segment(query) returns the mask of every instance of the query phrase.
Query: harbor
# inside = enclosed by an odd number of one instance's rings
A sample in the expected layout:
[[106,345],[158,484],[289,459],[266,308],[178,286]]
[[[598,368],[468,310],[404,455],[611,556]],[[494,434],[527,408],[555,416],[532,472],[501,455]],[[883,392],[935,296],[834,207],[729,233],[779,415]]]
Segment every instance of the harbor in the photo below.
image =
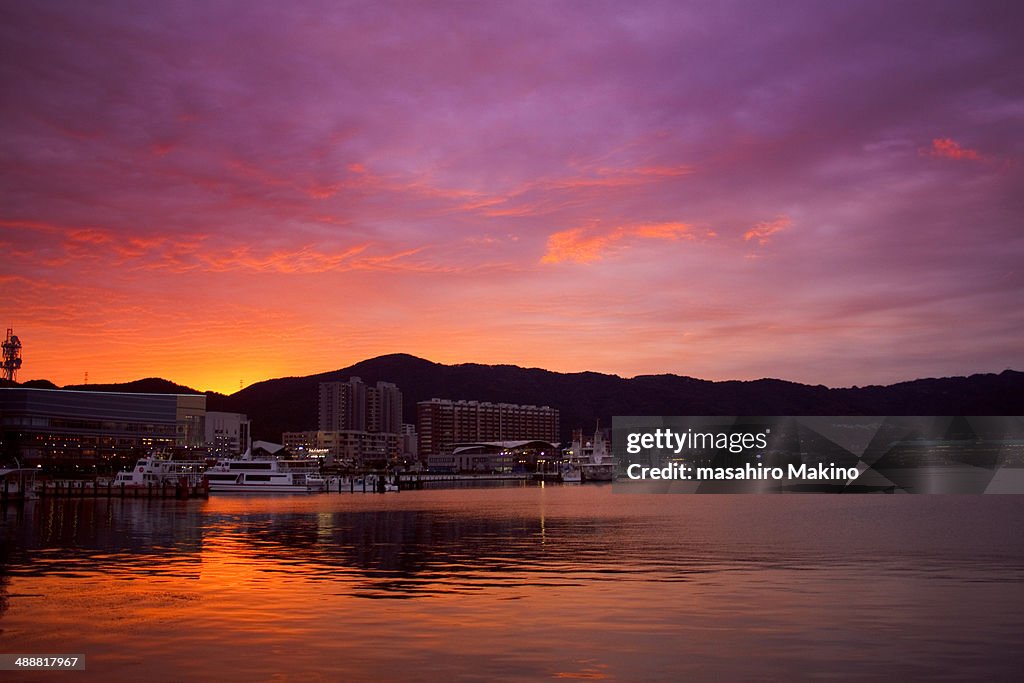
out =
[[[153,393],[62,390],[22,386],[0,387],[0,415],[7,426],[1,434],[7,468],[0,490],[4,502],[39,498],[89,498],[202,499],[223,494],[389,493],[443,486],[483,486],[513,482],[578,483],[612,481],[616,472],[606,433],[597,426],[588,438],[578,427],[563,441],[558,410],[547,406],[433,398],[406,406],[398,385],[380,380],[374,386],[353,375],[346,380],[312,383],[306,395],[316,399],[303,419],[307,425],[318,421],[319,431],[280,431],[280,443],[255,436],[274,435],[242,413],[209,410],[206,396],[196,393]],[[405,422],[403,416],[415,411],[415,423]]]
[[139,460],[135,468],[121,472],[115,478],[73,479],[37,477],[34,470],[0,470],[0,502],[13,503],[42,498],[204,499],[213,494],[248,494],[385,493],[415,490],[448,485],[499,485],[511,482],[579,483],[579,479],[566,476],[570,468],[550,473],[504,472],[457,473],[413,471],[409,472],[370,470],[326,477],[314,472],[309,464],[294,465],[295,461],[279,461],[274,459],[225,461],[206,469],[200,463],[146,458]]

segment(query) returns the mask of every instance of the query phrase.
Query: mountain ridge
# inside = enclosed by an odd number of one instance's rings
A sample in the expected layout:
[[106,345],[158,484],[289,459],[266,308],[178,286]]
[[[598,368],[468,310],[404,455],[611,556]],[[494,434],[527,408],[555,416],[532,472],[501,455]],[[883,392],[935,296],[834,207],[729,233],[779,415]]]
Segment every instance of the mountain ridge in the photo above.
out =
[[149,378],[121,384],[71,385],[63,388],[86,391],[133,391],[206,394],[208,409],[246,413],[253,422],[253,436],[278,442],[282,432],[317,429],[319,381],[343,381],[356,375],[369,385],[381,380],[395,383],[403,393],[404,421],[415,422],[415,403],[433,398],[547,405],[560,409],[563,436],[576,427],[591,428],[597,419],[607,426],[615,415],[1024,415],[1024,373],[1015,370],[966,376],[916,379],[893,384],[832,388],[822,385],[809,385],[773,378],[715,381],[674,374],[639,375],[631,378],[588,371],[566,374],[539,368],[471,363],[445,365],[407,354],[390,354],[364,360],[345,368],[307,375],[262,380],[229,395],[199,391],[159,378]]

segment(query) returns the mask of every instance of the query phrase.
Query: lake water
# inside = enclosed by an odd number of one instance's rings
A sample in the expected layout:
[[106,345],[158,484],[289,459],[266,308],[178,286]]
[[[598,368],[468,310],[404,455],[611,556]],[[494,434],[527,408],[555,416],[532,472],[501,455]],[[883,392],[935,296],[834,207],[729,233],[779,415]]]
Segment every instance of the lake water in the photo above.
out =
[[1020,644],[1024,633],[1024,496],[709,496],[617,494],[608,486],[548,486],[410,491],[387,495],[333,494],[298,497],[211,497],[208,501],[51,499],[0,509],[0,653],[85,653],[87,673],[2,673],[6,680],[176,681],[621,680],[833,678],[1017,678],[1024,665]]

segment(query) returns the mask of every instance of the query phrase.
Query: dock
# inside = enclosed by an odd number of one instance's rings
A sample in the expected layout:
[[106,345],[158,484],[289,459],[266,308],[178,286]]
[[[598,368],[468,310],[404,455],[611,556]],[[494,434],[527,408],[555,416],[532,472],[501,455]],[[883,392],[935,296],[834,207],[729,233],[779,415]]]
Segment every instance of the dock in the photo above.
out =
[[156,484],[151,483],[145,486],[135,486],[127,485],[123,482],[116,484],[112,481],[107,482],[84,480],[49,480],[37,482],[34,491],[41,498],[51,497],[108,498],[153,498],[176,499],[209,498],[209,487],[204,477],[200,483]]
[[395,481],[400,491],[423,489],[425,484],[440,482],[474,482],[497,481],[529,481],[532,475],[528,473],[481,473],[477,474],[455,473],[434,473],[412,472],[395,473]]

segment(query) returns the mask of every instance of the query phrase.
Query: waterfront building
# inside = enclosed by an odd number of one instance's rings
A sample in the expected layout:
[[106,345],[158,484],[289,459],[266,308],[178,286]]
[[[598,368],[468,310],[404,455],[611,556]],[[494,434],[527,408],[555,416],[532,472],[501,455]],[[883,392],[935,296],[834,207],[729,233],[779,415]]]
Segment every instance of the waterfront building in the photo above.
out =
[[371,466],[383,466],[402,453],[402,435],[358,430],[322,430],[318,431],[284,432],[281,440],[292,454],[324,458],[330,464],[352,467]]
[[18,387],[0,388],[0,457],[9,462],[17,461],[24,467],[35,467],[43,471],[71,474],[114,473],[134,463],[137,458],[153,451],[201,451],[205,443],[206,397],[202,395],[180,394],[148,394],[121,392],[98,392]]
[[547,471],[556,471],[562,460],[557,442],[545,440],[533,439],[491,442],[459,443],[453,445],[447,452],[429,455],[427,461],[429,470],[439,472],[488,473],[501,473]]
[[309,430],[311,431],[300,431],[286,432],[282,433],[282,443],[290,452],[295,453],[309,451],[318,448],[318,431]]
[[207,411],[205,422],[205,442],[210,456],[218,458],[228,458],[244,453],[250,446],[251,422],[245,414],[214,411]]
[[399,456],[400,438],[398,434],[371,432],[355,430],[319,431],[317,447],[323,450],[335,464],[346,466],[361,467],[366,466],[381,467],[394,460]]
[[490,442],[499,444],[511,441],[529,441],[536,440],[554,443],[559,439],[559,410],[546,406],[523,405],[435,398],[417,403],[417,419],[418,453],[421,459],[429,459],[433,456],[450,456],[455,445]]
[[265,458],[282,457],[286,455],[286,450],[284,445],[266,441],[256,440],[252,442],[250,449],[251,456],[257,458]]

